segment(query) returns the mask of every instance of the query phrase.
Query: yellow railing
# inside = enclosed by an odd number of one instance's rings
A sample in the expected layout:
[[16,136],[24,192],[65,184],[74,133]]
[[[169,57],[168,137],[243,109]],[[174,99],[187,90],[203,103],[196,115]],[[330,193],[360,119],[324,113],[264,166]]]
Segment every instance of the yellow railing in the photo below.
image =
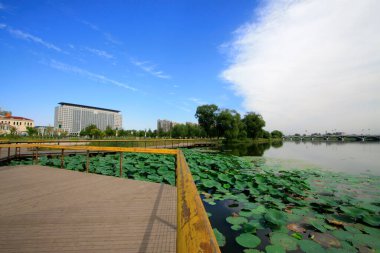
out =
[[[8,158],[11,147],[15,149],[15,153],[20,155],[21,148],[33,149],[33,155],[34,161],[38,162],[39,150],[44,149],[53,149],[60,150],[61,160],[61,168],[64,168],[64,160],[65,150],[77,150],[86,151],[87,156],[86,167],[86,172],[89,172],[89,151],[118,152],[121,154],[124,152],[143,153],[157,154],[174,155],[176,159],[176,176],[177,198],[177,241],[176,245],[178,253],[206,252],[221,253],[205,210],[195,184],[186,160],[181,150],[177,149],[163,149],[141,148],[104,147],[96,146],[69,146],[41,144],[0,144],[0,151],[3,147],[8,149]],[[122,155],[120,155],[120,177],[122,174]]]

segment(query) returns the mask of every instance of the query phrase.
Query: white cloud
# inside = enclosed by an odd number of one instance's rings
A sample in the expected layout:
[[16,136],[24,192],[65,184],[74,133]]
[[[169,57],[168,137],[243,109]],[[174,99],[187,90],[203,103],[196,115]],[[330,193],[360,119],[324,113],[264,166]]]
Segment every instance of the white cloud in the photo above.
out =
[[59,52],[63,52],[63,50],[57,46],[51,43],[47,42],[41,38],[30,34],[26,32],[20,30],[14,29],[10,27],[5,24],[0,24],[0,29],[4,29],[9,32],[12,36],[16,37],[16,38],[28,41],[32,41],[33,42],[41,45],[49,49],[51,49]]
[[198,98],[193,97],[189,97],[191,98],[188,98],[188,100],[198,105],[203,105],[208,103],[206,102],[205,102],[202,100]]
[[54,60],[49,61],[49,66],[56,69],[67,72],[70,72],[81,75],[98,82],[109,84],[117,86],[134,91],[137,91],[137,89],[118,81],[109,78],[103,75],[99,74],[93,73],[89,71],[79,68],[75,66],[70,65]]
[[300,131],[322,131],[336,129],[348,132],[356,132],[370,128],[372,133],[380,133],[380,14],[380,1],[376,0],[347,1],[341,0],[280,0],[270,2],[260,10],[258,20],[240,27],[236,32],[234,41],[230,45],[230,52],[233,56],[232,63],[222,74],[223,78],[231,83],[235,91],[244,98],[244,108],[261,113],[271,129],[277,128],[289,133]]
[[150,62],[144,61],[131,60],[132,63],[146,72],[152,75],[162,79],[169,79],[172,77],[162,72],[164,71],[158,70],[156,69],[156,65],[151,64]]
[[90,52],[98,56],[108,59],[113,59],[114,57],[113,55],[103,50],[102,50],[91,48],[86,47],[85,49]]
[[81,21],[82,23],[93,30],[97,32],[99,32],[103,35],[105,39],[113,44],[117,45],[121,45],[122,43],[122,42],[118,40],[110,33],[102,31],[98,26],[94,24],[87,21]]

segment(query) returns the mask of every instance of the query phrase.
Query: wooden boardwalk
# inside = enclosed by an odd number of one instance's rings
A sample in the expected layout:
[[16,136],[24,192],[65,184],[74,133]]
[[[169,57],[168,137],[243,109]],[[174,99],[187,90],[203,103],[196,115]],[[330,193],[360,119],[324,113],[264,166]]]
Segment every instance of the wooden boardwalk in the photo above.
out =
[[168,185],[138,181],[40,166],[16,166],[12,167],[0,167],[0,252],[161,252],[176,252],[176,188]]

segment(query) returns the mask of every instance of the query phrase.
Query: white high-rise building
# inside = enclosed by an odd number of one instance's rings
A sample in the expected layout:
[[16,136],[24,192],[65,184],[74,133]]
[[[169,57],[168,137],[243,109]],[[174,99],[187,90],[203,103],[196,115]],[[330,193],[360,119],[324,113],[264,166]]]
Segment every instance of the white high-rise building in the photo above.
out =
[[119,110],[115,110],[89,106],[69,103],[61,102],[59,104],[55,109],[55,115],[54,126],[67,132],[71,135],[79,135],[80,131],[86,127],[92,124],[96,125],[100,130],[105,130],[108,125],[113,129],[122,129],[122,116]]

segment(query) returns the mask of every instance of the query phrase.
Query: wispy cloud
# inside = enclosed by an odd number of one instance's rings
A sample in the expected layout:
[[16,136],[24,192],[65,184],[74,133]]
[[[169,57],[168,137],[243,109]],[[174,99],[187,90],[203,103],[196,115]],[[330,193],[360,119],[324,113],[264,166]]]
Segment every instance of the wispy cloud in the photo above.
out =
[[87,47],[85,49],[90,52],[98,56],[109,59],[114,59],[114,56],[111,54],[103,50],[96,49]]
[[10,27],[5,24],[0,24],[0,29],[6,30],[8,32],[13,36],[19,39],[20,39],[33,42],[41,45],[49,49],[55,50],[55,51],[59,52],[63,52],[63,50],[59,47],[53,44],[46,41],[41,38],[28,33],[20,30],[14,29]]
[[267,5],[259,11],[255,21],[241,27],[236,31],[234,40],[230,45],[230,52],[233,56],[231,65],[222,73],[222,77],[229,82],[237,93],[243,97],[245,109],[262,113],[270,128],[278,128],[290,133],[307,129],[311,131],[323,131],[333,128],[348,132],[357,132],[364,128],[370,128],[380,134],[380,120],[379,116],[380,100],[380,49],[380,16],[377,12],[380,8],[380,1],[375,0],[350,1],[349,5],[339,0],[269,0]]
[[90,28],[95,31],[100,31],[100,29],[95,25],[87,21],[82,21],[82,23]]
[[107,32],[106,32],[102,30],[96,25],[90,22],[86,21],[82,21],[82,23],[91,29],[102,34],[102,37],[103,35],[105,39],[113,44],[117,45],[121,45],[122,43],[122,42],[116,39],[111,33]]
[[142,61],[132,60],[131,62],[136,66],[143,70],[144,71],[156,77],[163,79],[169,79],[172,77],[159,70],[157,70],[156,65],[149,63],[151,62],[146,61]]
[[51,67],[55,69],[61,70],[61,71],[74,73],[96,81],[99,82],[113,85],[121,87],[129,90],[136,91],[138,90],[135,88],[118,81],[109,78],[103,75],[98,74],[82,69],[78,67],[67,64],[54,60],[49,60],[51,61],[47,64]]
[[198,105],[201,105],[206,104],[208,103],[198,98],[193,97],[189,97],[191,98],[188,98],[188,100]]

